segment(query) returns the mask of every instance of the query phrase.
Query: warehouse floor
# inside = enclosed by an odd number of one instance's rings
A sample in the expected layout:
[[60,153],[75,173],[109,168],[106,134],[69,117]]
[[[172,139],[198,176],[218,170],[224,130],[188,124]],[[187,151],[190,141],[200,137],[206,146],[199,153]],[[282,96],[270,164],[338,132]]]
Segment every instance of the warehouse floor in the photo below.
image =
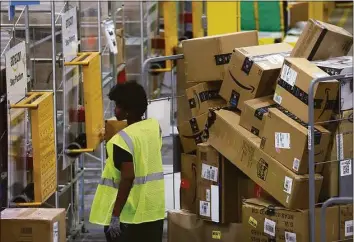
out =
[[[87,242],[102,242],[106,241],[103,232],[103,228],[98,226],[93,225],[88,222],[89,212],[90,214],[90,208],[97,184],[100,177],[100,172],[89,171],[85,173],[85,226],[88,231],[88,233],[83,234],[74,241]],[[172,162],[173,152],[172,139],[168,137],[169,138],[164,138],[164,145],[162,151],[165,175],[166,197],[166,209],[169,210],[174,208],[179,209],[179,187],[180,177],[179,172],[175,174],[173,179],[172,171],[173,171],[172,165],[173,161]],[[353,33],[353,26],[352,9],[336,9],[333,14],[331,20],[332,23],[342,27]],[[96,161],[91,161],[87,158],[85,166],[98,168],[100,164]],[[165,222],[164,241],[167,241],[167,226]],[[351,48],[350,55],[354,54],[353,53]],[[173,185],[175,185],[175,189],[173,189]]]

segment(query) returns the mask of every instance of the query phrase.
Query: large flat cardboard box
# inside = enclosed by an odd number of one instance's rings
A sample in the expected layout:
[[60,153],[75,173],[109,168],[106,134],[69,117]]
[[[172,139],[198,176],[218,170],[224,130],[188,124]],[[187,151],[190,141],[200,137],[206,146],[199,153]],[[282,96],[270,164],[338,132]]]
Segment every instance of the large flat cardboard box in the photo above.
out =
[[244,31],[235,33],[197,38],[182,41],[182,45],[183,51],[187,82],[223,81],[224,79],[225,75],[232,51],[236,48],[250,46],[258,45],[258,35],[257,31]]
[[204,222],[203,237],[203,242],[229,242],[242,241],[242,224],[240,223],[220,224],[209,222]]
[[197,156],[193,155],[183,154],[181,156],[181,175],[180,198],[180,205],[181,209],[186,210],[190,212],[195,214],[197,211]]
[[1,234],[0,232],[1,241],[12,242],[26,241],[31,242],[66,242],[66,230],[65,209],[37,208],[7,208],[1,212]]
[[[251,179],[259,185],[285,207],[293,209],[303,209],[308,207],[308,192],[303,191],[308,191],[309,179],[307,175],[297,175],[260,149],[261,139],[239,125],[240,116],[238,114],[225,110],[214,111],[214,122],[209,129],[209,138],[208,142],[218,151],[235,165]],[[317,174],[315,176],[315,199],[317,202],[323,177]]]
[[353,239],[353,204],[348,204],[346,205],[342,205],[341,204],[339,214],[340,212],[340,240],[343,241],[343,240],[348,241],[352,241]]
[[[296,174],[308,174],[308,124],[307,124],[285,109],[278,105],[277,107],[269,108],[268,112],[265,117],[264,131],[262,135],[261,149],[266,153],[281,163]],[[315,153],[315,162],[322,162],[325,160],[331,136],[330,132],[321,126],[316,125],[314,138],[315,146],[314,145]],[[322,172],[323,165],[316,164],[316,172]]]
[[208,117],[208,113],[203,113],[205,114],[200,115],[182,123],[179,127],[178,125],[178,130],[184,154],[185,153],[189,153],[193,152],[197,150],[197,144],[207,141],[206,139],[205,132],[205,126],[207,122]]
[[120,131],[127,127],[127,122],[125,121],[119,121],[115,118],[110,118],[112,119],[105,120],[105,136],[104,138],[107,143],[114,135],[115,135]]
[[309,60],[325,60],[332,57],[344,56],[347,55],[352,46],[353,42],[353,38],[351,34],[343,28],[316,20],[309,19],[295,46],[291,53],[291,57],[298,57],[305,58]]
[[215,82],[208,82],[200,83],[188,88],[186,91],[186,95],[188,99],[189,107],[191,110],[193,116],[197,116],[209,111],[209,108],[222,107],[226,106],[226,102],[220,97],[219,93],[221,85],[221,81],[217,81]]
[[168,232],[168,242],[204,242],[203,237],[203,221],[197,218],[197,215],[190,213],[186,211],[174,210],[169,210],[168,213],[168,224],[167,228]]
[[[314,61],[313,63],[321,69],[330,75],[344,75],[353,73],[353,65],[352,56],[340,56],[342,57],[337,57],[322,61]],[[348,77],[339,80],[341,86],[340,105],[342,111],[353,109],[353,77]]]
[[[244,239],[241,241],[272,241],[287,242],[294,241],[309,242],[309,210],[291,210],[272,203],[262,199],[248,199],[244,201],[242,213],[243,213],[242,225]],[[339,224],[338,222],[339,206],[335,206],[327,208],[326,213],[326,237],[328,242],[337,241],[339,237]],[[320,241],[320,209],[316,208],[315,212],[316,220],[315,231],[316,241]]]
[[244,105],[244,101],[264,96],[273,94],[277,78],[284,61],[284,57],[288,57],[292,49],[291,45],[284,43],[274,44],[239,48],[235,49],[231,56],[230,64],[228,65],[228,69],[220,90],[220,94],[229,104],[242,110]]
[[240,170],[229,161],[222,156],[208,143],[203,143],[198,145],[198,172],[197,176],[198,180],[198,193],[197,198],[199,206],[198,213],[199,217],[205,220],[221,223],[230,223],[241,222],[242,199],[252,197],[255,191],[248,189],[249,184],[254,184],[251,180],[244,175]]
[[[311,82],[315,79],[321,77],[328,77],[328,74],[309,61],[303,58],[286,58],[280,74],[274,96],[274,101],[295,115],[304,122],[308,123],[308,92]],[[318,83],[314,90],[314,122],[323,121],[328,121],[333,113],[334,107],[335,107],[339,88],[339,82],[336,80],[331,80]]]
[[321,200],[325,200],[331,197],[337,196],[341,193],[346,193],[346,191],[352,191],[353,161],[353,111],[343,111],[342,117],[338,114],[335,119],[344,119],[340,121],[331,143],[328,155],[326,160],[333,162],[324,163],[324,167],[323,174],[324,178],[322,187],[321,192]]
[[263,97],[250,100],[244,102],[244,106],[241,113],[240,124],[243,127],[257,136],[261,137],[264,127],[264,120],[263,118],[264,114],[268,112],[268,108],[273,106],[276,104],[275,103],[272,98],[274,96],[265,96],[267,97]]

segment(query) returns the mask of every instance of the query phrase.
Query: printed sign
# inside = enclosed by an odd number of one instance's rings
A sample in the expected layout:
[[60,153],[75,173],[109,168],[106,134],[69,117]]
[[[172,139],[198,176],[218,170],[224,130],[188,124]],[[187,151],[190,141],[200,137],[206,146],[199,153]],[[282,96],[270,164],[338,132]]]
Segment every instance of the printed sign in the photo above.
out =
[[69,10],[62,15],[62,28],[63,48],[63,52],[64,60],[67,62],[72,60],[73,59],[77,56],[78,48],[78,34],[77,29],[78,31],[77,22],[77,12],[76,7],[74,7]]
[[25,42],[21,42],[7,51],[5,55],[6,67],[6,71],[7,93],[7,97],[10,104],[14,104],[18,102],[25,97],[26,93],[27,83],[27,77],[26,54],[26,46]]

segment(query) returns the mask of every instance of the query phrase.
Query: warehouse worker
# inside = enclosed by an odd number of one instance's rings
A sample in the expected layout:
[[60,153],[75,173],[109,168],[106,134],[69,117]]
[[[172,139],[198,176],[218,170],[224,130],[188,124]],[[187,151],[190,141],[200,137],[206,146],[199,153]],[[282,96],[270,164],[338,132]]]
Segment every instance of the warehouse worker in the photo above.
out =
[[104,225],[107,242],[162,242],[163,224],[165,213],[165,202],[163,169],[161,152],[162,142],[160,126],[157,120],[153,119],[141,120],[147,108],[147,99],[143,87],[135,82],[127,82],[122,84],[118,84],[112,88],[109,94],[109,99],[115,102],[115,115],[118,120],[127,120],[128,126],[110,139],[106,145],[108,158],[92,204],[89,222],[96,224]]

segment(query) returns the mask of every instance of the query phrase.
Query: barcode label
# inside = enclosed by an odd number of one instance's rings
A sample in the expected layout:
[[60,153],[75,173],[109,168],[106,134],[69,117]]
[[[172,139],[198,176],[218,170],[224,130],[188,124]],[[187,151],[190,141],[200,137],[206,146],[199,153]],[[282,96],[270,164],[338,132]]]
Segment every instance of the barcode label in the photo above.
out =
[[311,147],[312,140],[311,131],[311,126],[308,126],[308,150],[311,150],[312,145]]
[[351,159],[346,160],[340,161],[340,172],[341,176],[348,176],[352,174],[352,164]]
[[281,133],[275,132],[275,148],[288,149],[290,149],[290,133]]
[[201,216],[210,217],[210,202],[202,201],[200,201],[200,214]]
[[204,164],[202,164],[202,172],[201,177],[207,180],[213,181],[216,182],[218,181],[218,168],[216,167]]
[[210,202],[211,197],[210,190],[211,189],[206,189],[206,201],[209,202]]
[[337,153],[337,158],[338,160],[342,160],[344,159],[343,140],[343,134],[341,133],[342,134],[337,134],[336,137]]
[[265,233],[274,237],[275,237],[275,229],[276,223],[273,221],[266,218],[265,217],[264,226],[264,233]]
[[296,235],[295,233],[287,232],[285,230],[285,242],[296,242]]
[[277,104],[281,105],[282,99],[282,98],[279,94],[278,95],[275,91],[273,99]]
[[58,222],[55,222],[53,225],[53,242],[59,242],[59,227]]
[[296,158],[294,158],[293,165],[293,170],[298,171],[299,170],[300,160]]
[[297,76],[297,72],[293,70],[293,69],[286,65],[283,65],[283,69],[282,67],[280,78],[286,82],[293,87],[295,84]]
[[292,186],[293,179],[289,177],[285,176],[284,187],[284,191],[289,194],[291,194]]
[[350,221],[345,221],[345,237],[353,236],[353,220],[348,220]]

